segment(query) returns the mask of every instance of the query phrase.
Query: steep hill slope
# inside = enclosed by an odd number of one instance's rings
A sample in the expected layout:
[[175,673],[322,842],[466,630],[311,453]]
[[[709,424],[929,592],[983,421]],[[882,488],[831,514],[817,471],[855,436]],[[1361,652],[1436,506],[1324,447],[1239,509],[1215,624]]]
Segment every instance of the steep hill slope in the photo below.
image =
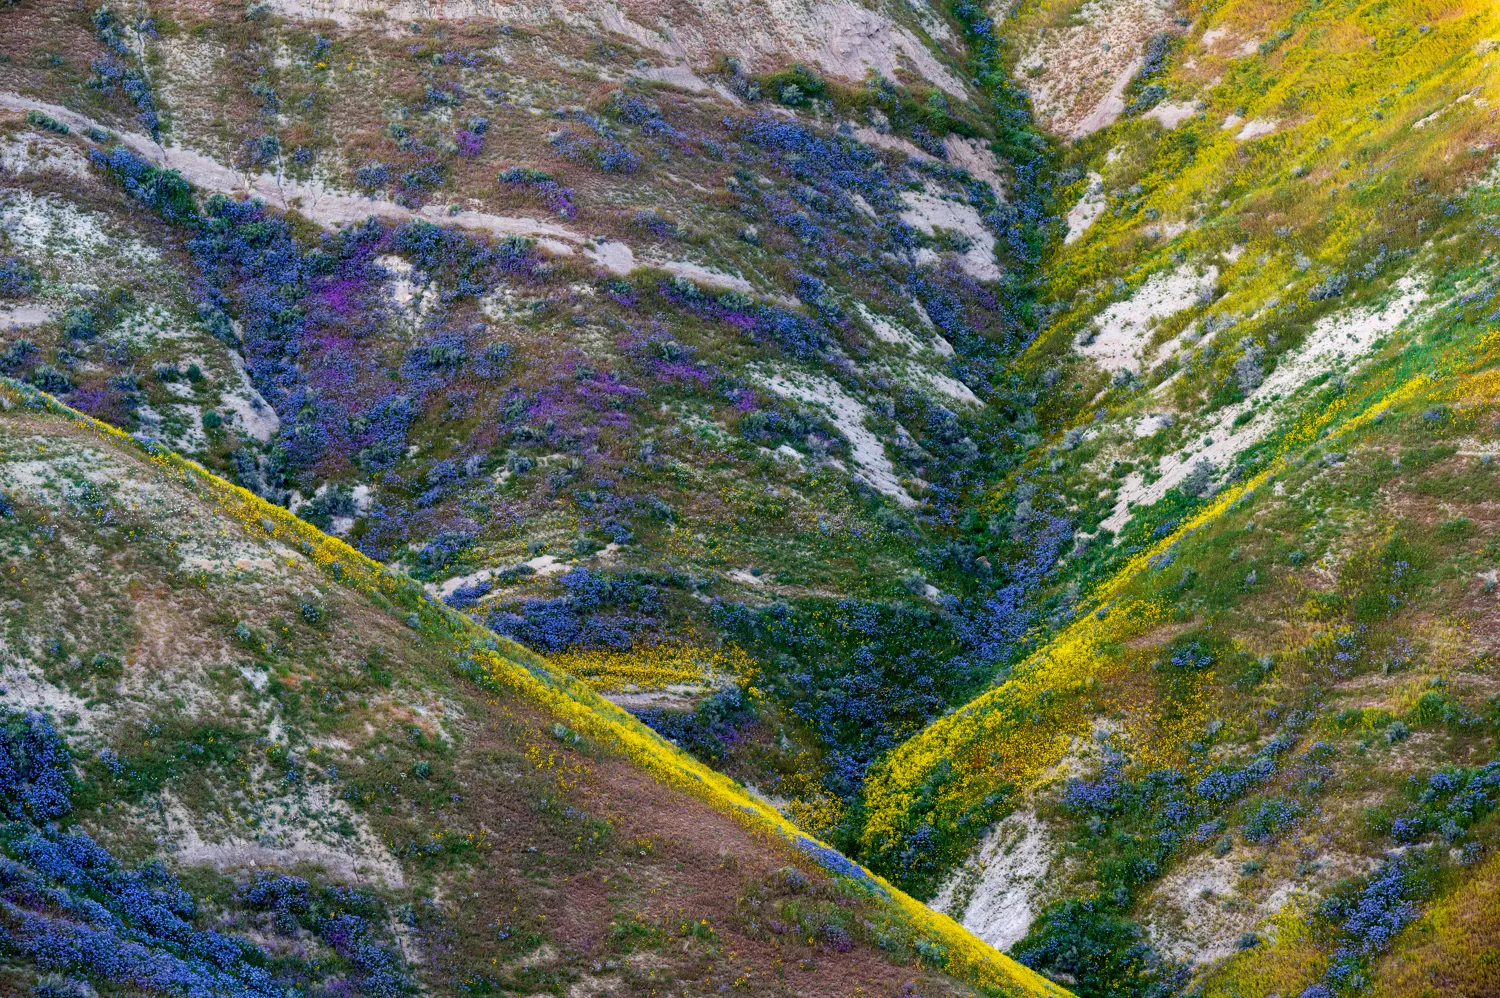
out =
[[[1035,226],[999,199],[1002,167],[984,140],[1013,132],[993,122],[985,90],[962,100],[912,74],[840,80],[794,64],[774,73],[729,60],[666,76],[627,36],[559,23],[547,31],[486,19],[306,24],[259,7],[213,19],[194,9],[158,8],[150,25],[107,10],[95,18],[38,3],[12,9],[10,204],[18,327],[8,338],[6,369],[127,430],[174,447],[430,585],[431,593],[581,673],[680,741],[776,798],[820,835],[845,827],[868,762],[990,679],[994,646],[974,612],[946,613],[943,597],[971,598],[998,583],[932,550],[1032,416],[1008,390],[1003,359],[1026,339],[1025,295],[996,284]],[[56,59],[30,54],[27,33],[57,39]]]
[[[1433,923],[1486,881],[1495,775],[1493,546],[1494,338],[1494,11],[1481,6],[1314,5],[1281,9],[1227,3],[1137,44],[1157,65],[1132,77],[1112,127],[1074,142],[1063,156],[1078,202],[1057,224],[1061,243],[1043,267],[1044,299],[1055,317],[1015,366],[1037,386],[1046,441],[990,500],[991,525],[1023,542],[1039,521],[1072,529],[1072,551],[1047,572],[1057,611],[995,688],[890,753],[866,784],[865,855],[1030,964],[1069,975],[1083,994],[1185,985],[1190,973],[1204,993],[1420,993],[1423,960],[1448,993],[1485,994],[1483,960],[1452,969],[1493,944],[1493,921],[1476,911],[1473,935],[1432,945]],[[1109,20],[1109,4],[1076,15],[1045,5],[1020,12],[1017,34],[1082,38]],[[1038,42],[1016,57],[1042,80],[1070,57]],[[1142,962],[1118,959],[1136,937],[1149,944]]]
[[175,457],[143,452],[126,438],[12,383],[0,397],[0,457],[7,592],[4,633],[6,869],[1,908],[7,988],[86,994],[88,985],[165,994],[283,994],[286,988],[338,986],[351,993],[697,993],[722,980],[747,993],[1063,993],[855,867],[539,659],[423,599],[420,590],[279,510]]
[[493,638],[516,640],[748,791],[769,820],[779,814],[1083,995],[1489,993],[1495,785],[1493,458],[1498,16],[1474,0],[1175,4],[1141,0],[914,3],[185,4],[84,8],[22,0],[0,14],[1,369],[142,440],[187,455],[361,552]]

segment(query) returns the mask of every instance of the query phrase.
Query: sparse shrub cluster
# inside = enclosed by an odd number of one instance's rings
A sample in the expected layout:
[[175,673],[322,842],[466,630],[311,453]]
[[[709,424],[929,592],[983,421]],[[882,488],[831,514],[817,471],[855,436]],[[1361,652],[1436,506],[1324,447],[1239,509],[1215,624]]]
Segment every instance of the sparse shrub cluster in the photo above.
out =
[[625,145],[609,135],[585,133],[576,129],[563,129],[548,140],[559,155],[570,162],[592,165],[605,172],[628,174],[635,173],[641,166],[640,157]]
[[[93,15],[96,38],[107,48],[107,53],[97,58],[92,65],[93,73],[88,85],[106,93],[120,93],[135,106],[139,120],[153,138],[159,140],[162,122],[150,84],[138,62],[133,44],[144,45],[146,39],[155,36],[156,29],[149,15],[144,15],[133,24],[127,24],[109,5],[102,5]],[[129,31],[136,36],[134,43],[125,35]]]
[[502,183],[529,187],[541,194],[548,208],[564,218],[573,219],[577,214],[574,190],[563,186],[543,171],[516,166],[512,166],[499,171],[498,178]]
[[72,131],[68,125],[40,111],[32,110],[27,112],[27,119],[28,123],[38,128],[61,135],[68,135]]

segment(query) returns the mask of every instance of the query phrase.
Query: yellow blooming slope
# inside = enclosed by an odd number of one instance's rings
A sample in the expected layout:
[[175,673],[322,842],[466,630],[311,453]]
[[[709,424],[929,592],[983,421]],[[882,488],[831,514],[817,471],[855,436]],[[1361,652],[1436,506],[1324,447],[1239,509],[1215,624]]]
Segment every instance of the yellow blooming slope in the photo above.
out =
[[[1314,281],[1389,250],[1443,273],[1457,264],[1440,244],[1463,236],[1461,223],[1425,218],[1416,206],[1461,200],[1490,170],[1500,91],[1500,6],[1477,0],[1385,0],[1324,3],[1228,0],[1187,5],[1170,72],[1159,78],[1168,102],[1190,112],[1170,128],[1146,115],[1125,120],[1064,150],[1077,175],[1070,197],[1084,197],[1090,171],[1102,173],[1111,198],[1084,234],[1044,263],[1042,298],[1067,306],[1018,361],[1019,369],[1078,381],[1074,412],[1059,403],[1049,425],[1088,427],[1102,411],[1121,418],[1136,404],[1188,411],[1205,404],[1204,387],[1168,364],[1143,374],[1143,392],[1111,394],[1108,372],[1077,363],[1073,345],[1103,309],[1153,276],[1190,263],[1219,267],[1212,311],[1221,316],[1257,316],[1306,297]],[[1483,368],[1491,341],[1440,356],[1409,355],[1372,364],[1361,389],[1301,412],[1291,398],[1278,404],[1291,412],[1256,463],[1259,473],[1235,486],[1096,585],[1084,601],[1091,611],[1048,638],[998,685],[907,741],[871,770],[861,854],[879,869],[909,869],[908,844],[925,841],[941,867],[958,862],[1011,799],[1046,775],[1101,716],[1151,735],[1131,742],[1141,757],[1168,764],[1188,720],[1169,721],[1117,693],[1135,665],[1130,646],[1167,625],[1169,608],[1141,583],[1154,559],[1212,523],[1315,444],[1326,447],[1359,432],[1377,413],[1419,397],[1444,398],[1459,379]],[[1042,0],[1017,6],[1006,29],[1017,38],[1071,10],[1070,4]],[[1152,329],[1157,343],[1181,333],[1198,311],[1187,309]],[[1053,453],[1041,447],[1021,473],[1031,477]],[[1311,329],[1311,320],[1293,324],[1292,337]]]
[[[1164,622],[1165,607],[1152,600],[1122,596],[1158,556],[1219,517],[1284,469],[1287,454],[1321,436],[1343,413],[1342,403],[1297,426],[1287,435],[1284,454],[1257,476],[1224,491],[1217,499],[1152,546],[1136,555],[1091,595],[1098,612],[1085,614],[1021,663],[1007,681],[934,724],[893,751],[872,774],[866,790],[869,816],[862,835],[871,854],[881,853],[881,843],[900,842],[925,823],[964,826],[986,799],[1009,788],[1025,788],[1061,759],[1074,738],[1088,731],[1094,712],[1109,702],[1094,695],[1111,670],[1122,666],[1111,650]],[[1427,381],[1419,375],[1408,380],[1356,416],[1337,424],[1337,436],[1349,436],[1390,407],[1420,393]]]

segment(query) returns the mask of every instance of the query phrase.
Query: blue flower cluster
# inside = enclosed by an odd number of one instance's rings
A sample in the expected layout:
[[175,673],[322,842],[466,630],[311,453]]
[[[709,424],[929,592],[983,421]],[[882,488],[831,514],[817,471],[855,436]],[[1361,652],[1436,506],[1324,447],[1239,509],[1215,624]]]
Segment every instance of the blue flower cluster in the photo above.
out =
[[529,241],[518,237],[511,237],[492,245],[459,230],[441,227],[425,221],[413,220],[397,227],[390,235],[390,248],[407,257],[425,279],[438,282],[447,300],[483,295],[501,275],[530,279],[537,275],[540,259]]
[[549,209],[568,219],[576,218],[577,213],[573,189],[563,186],[542,170],[513,166],[499,171],[498,180],[503,183],[528,187],[541,195]]
[[2,257],[0,261],[0,298],[16,298],[31,294],[36,287],[36,275],[24,262],[14,257]]
[[111,151],[90,150],[90,161],[114,177],[128,193],[170,221],[181,223],[190,223],[197,219],[197,209],[189,183],[176,170],[159,170],[123,147],[117,147]]
[[1218,803],[1225,803],[1239,798],[1254,785],[1267,781],[1276,773],[1278,766],[1277,759],[1295,743],[1293,737],[1285,731],[1272,736],[1262,748],[1243,766],[1217,768],[1200,779],[1194,787],[1195,794],[1200,798]]
[[1035,595],[1046,580],[1055,573],[1058,559],[1074,536],[1072,520],[1051,514],[1028,514],[1017,526],[1013,553],[992,570],[994,582],[978,595],[956,602],[953,607],[956,631],[976,665],[991,668],[1014,659],[1025,647],[1024,640],[1036,619]]
[[934,610],[904,603],[851,599],[800,606],[778,603],[762,608],[720,601],[712,605],[712,620],[725,634],[763,660],[777,662],[779,667],[765,678],[765,687],[817,735],[826,750],[824,785],[831,792],[850,801],[857,795],[870,764],[954,703],[971,696],[991,675],[988,666],[960,656],[947,622]]
[[71,755],[45,716],[38,714],[21,716],[7,712],[0,716],[0,794],[6,814],[12,820],[43,824],[66,814],[71,808],[69,779]]
[[793,844],[821,867],[833,873],[844,877],[882,896],[888,896],[888,892],[861,867],[836,850],[820,844],[810,838],[800,835],[793,838]]
[[[161,864],[153,861],[128,870],[81,829],[62,830],[56,822],[71,813],[71,754],[45,715],[0,712],[0,804],[9,820],[0,831],[0,951],[43,974],[65,975],[64,984],[48,983],[87,994],[91,985],[187,998],[288,998],[301,992],[300,986],[339,971],[337,967],[295,966],[272,959],[260,945],[198,924],[199,904]],[[270,876],[264,875],[240,893],[250,906],[265,909],[272,895],[295,918],[277,926],[287,935],[308,927],[354,970],[342,985],[346,992],[376,998],[396,998],[411,990],[398,958],[374,939],[368,919],[380,916],[377,900],[342,888],[330,888],[313,897],[306,882],[289,877],[290,887],[267,887]]]
[[1417,800],[1406,812],[1394,819],[1390,836],[1401,843],[1413,843],[1434,832],[1453,845],[1464,839],[1472,825],[1495,810],[1500,794],[1500,760],[1496,760],[1479,769],[1448,768],[1432,773],[1424,784],[1420,784]]
[[63,972],[153,993],[176,995],[216,995],[270,998],[288,993],[265,970],[266,954],[253,944],[191,924],[197,906],[159,863],[126,871],[83,831],[60,831],[52,822],[71,811],[68,750],[45,716],[6,714],[0,727],[0,797],[12,821],[0,831],[0,920],[9,950],[44,971]]
[[1301,803],[1277,797],[1273,797],[1261,801],[1257,809],[1250,813],[1241,827],[1244,838],[1250,842],[1259,842],[1273,837],[1296,823],[1306,813],[1306,809]]
[[376,161],[364,165],[356,169],[354,176],[354,184],[360,190],[372,193],[385,188],[391,183],[394,175],[389,164]]
[[646,576],[624,575],[611,577],[579,566],[560,577],[567,595],[553,598],[528,597],[517,608],[491,610],[484,622],[495,632],[537,649],[552,652],[572,647],[628,650],[637,638],[660,625],[664,611],[659,581]]
[[660,107],[654,103],[639,96],[622,90],[617,90],[610,95],[610,110],[618,120],[640,127],[643,133],[650,135],[686,139],[685,135],[663,119]]
[[1302,993],[1302,998],[1317,998],[1319,994],[1332,995],[1331,989],[1360,988],[1366,983],[1365,967],[1370,959],[1385,950],[1399,933],[1421,914],[1420,902],[1429,892],[1428,871],[1420,854],[1391,854],[1357,891],[1338,894],[1325,900],[1318,908],[1318,916],[1334,924],[1340,939],[1322,983],[1312,985]]
[[[825,136],[803,125],[765,113],[745,118],[725,118],[724,128],[740,139],[741,158],[749,165],[769,165],[783,174],[788,182],[762,190],[747,182],[740,185],[743,214],[750,219],[766,218],[791,235],[787,248],[813,259],[835,262],[850,271],[881,281],[875,250],[901,228],[898,216],[905,206],[899,194],[907,169],[892,177],[881,156],[854,140]],[[856,198],[878,214],[871,220]]]
[[574,129],[565,129],[552,136],[549,140],[553,147],[564,159],[575,163],[592,165],[605,172],[629,174],[636,172],[641,166],[640,157],[628,147],[616,139],[605,135],[590,135]]
[[397,998],[413,990],[398,956],[375,936],[373,928],[383,922],[384,909],[378,898],[348,887],[332,886],[315,891],[303,877],[261,872],[238,892],[239,899],[252,909],[272,913],[276,928],[285,935],[295,936],[300,929],[311,932],[351,966],[353,970],[345,984],[368,998]]
[[638,719],[675,744],[701,758],[722,762],[727,759],[730,749],[742,736],[742,731],[757,718],[756,711],[744,693],[732,687],[706,699],[692,712],[651,708],[637,712]]
[[828,348],[830,338],[826,328],[815,319],[778,305],[755,302],[736,292],[726,292],[712,296],[687,280],[675,279],[659,283],[658,290],[664,299],[698,314],[717,319],[754,335],[758,338],[778,345],[790,355],[803,359],[819,356]]
[[90,86],[107,93],[120,92],[136,107],[139,119],[154,139],[160,140],[161,119],[150,85],[140,68],[130,64],[137,58],[123,32],[133,29],[140,39],[156,36],[154,21],[145,16],[134,26],[127,28],[107,5],[100,7],[93,16],[96,38],[105,45],[109,53],[96,59],[92,66],[94,75],[89,82]]

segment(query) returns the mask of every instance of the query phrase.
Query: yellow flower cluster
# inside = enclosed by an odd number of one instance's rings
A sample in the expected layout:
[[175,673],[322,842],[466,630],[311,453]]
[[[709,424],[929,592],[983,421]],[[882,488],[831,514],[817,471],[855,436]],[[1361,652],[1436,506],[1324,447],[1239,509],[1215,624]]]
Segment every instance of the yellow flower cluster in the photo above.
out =
[[554,667],[586,680],[593,688],[602,692],[622,692],[632,687],[644,690],[653,690],[675,685],[712,686],[725,679],[737,679],[753,673],[753,662],[743,650],[733,647],[720,650],[689,644],[662,643],[626,651],[604,650],[571,651],[553,655],[549,660]]
[[1298,995],[1323,976],[1328,964],[1328,945],[1314,935],[1309,915],[1294,903],[1276,914],[1264,934],[1268,941],[1265,946],[1243,951],[1214,969],[1203,983],[1201,992],[1207,998],[1227,998],[1248,994],[1271,994]]
[[[1387,226],[1391,194],[1416,180],[1446,190],[1477,164],[1469,150],[1487,127],[1485,106],[1498,98],[1494,40],[1500,33],[1500,8],[1483,0],[1451,0],[1438,6],[1403,3],[1380,6],[1323,5],[1298,9],[1295,19],[1254,0],[1230,0],[1215,9],[1209,22],[1233,35],[1264,37],[1284,27],[1287,36],[1258,59],[1225,64],[1223,50],[1194,54],[1202,69],[1182,74],[1208,101],[1202,123],[1186,122],[1167,138],[1146,118],[1117,127],[1119,148],[1154,148],[1154,157],[1131,175],[1143,190],[1141,208],[1164,221],[1197,221],[1175,239],[1154,239],[1143,233],[1142,212],[1103,212],[1078,243],[1048,263],[1047,283],[1060,299],[1138,268],[1133,283],[1181,253],[1207,260],[1235,241],[1248,241],[1247,251],[1225,270],[1228,307],[1251,311],[1301,277],[1290,253],[1276,252],[1271,226],[1258,224],[1271,215],[1289,230],[1318,234],[1321,242],[1306,249],[1315,264],[1341,269],[1373,226]],[[1248,142],[1222,126],[1230,113],[1278,123],[1274,133]],[[1073,335],[1075,318],[1066,316],[1029,351],[1038,359],[1048,355],[1060,337]],[[1243,195],[1212,210],[1230,185]],[[1051,4],[1043,3],[1018,17],[1044,17]],[[1433,125],[1413,126],[1436,111],[1442,115]],[[1439,29],[1419,32],[1411,28],[1422,20]],[[1378,162],[1379,185],[1368,175]]]
[[824,836],[832,834],[844,817],[845,805],[841,799],[818,788],[790,802],[786,807],[797,826],[816,836]]

